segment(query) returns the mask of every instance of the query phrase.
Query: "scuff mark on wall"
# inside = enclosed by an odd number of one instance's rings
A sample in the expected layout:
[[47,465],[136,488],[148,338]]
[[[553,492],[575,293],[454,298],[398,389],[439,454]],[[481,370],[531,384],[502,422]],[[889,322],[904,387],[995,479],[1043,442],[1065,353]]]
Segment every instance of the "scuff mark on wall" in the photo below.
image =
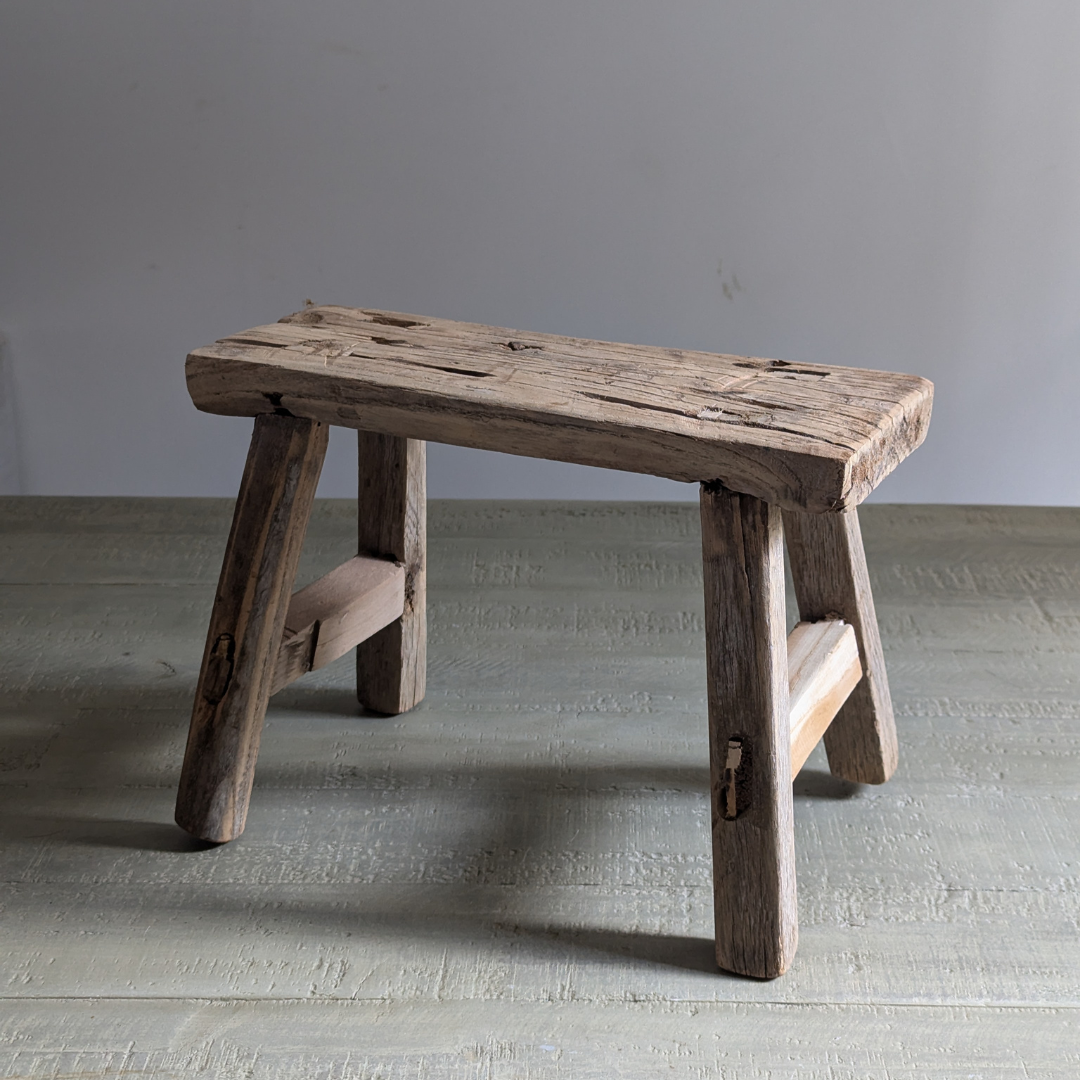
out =
[[721,277],[721,288],[724,296],[730,301],[735,300],[735,293],[740,293],[745,291],[737,276],[734,272],[730,274],[728,280],[723,280],[723,263],[721,259],[718,263],[717,275]]

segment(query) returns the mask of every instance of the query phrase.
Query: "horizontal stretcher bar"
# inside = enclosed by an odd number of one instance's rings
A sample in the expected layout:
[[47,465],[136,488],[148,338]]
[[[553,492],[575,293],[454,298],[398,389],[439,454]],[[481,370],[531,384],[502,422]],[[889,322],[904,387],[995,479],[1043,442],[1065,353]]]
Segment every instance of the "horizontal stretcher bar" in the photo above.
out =
[[824,620],[818,622],[797,624],[790,634],[787,643],[791,736],[791,774],[794,779],[863,674],[854,628],[841,620]]
[[285,629],[278,653],[271,693],[275,693],[305,673],[325,666],[403,615],[405,596],[405,571],[401,565],[387,560],[366,556],[356,556],[292,596],[285,621]]
[[[276,693],[303,674],[324,667],[401,616],[405,605],[405,570],[397,563],[366,556],[357,556],[293,595],[288,609],[271,692]],[[787,641],[791,736],[791,771],[794,778],[863,674],[853,627],[840,620],[797,624]]]

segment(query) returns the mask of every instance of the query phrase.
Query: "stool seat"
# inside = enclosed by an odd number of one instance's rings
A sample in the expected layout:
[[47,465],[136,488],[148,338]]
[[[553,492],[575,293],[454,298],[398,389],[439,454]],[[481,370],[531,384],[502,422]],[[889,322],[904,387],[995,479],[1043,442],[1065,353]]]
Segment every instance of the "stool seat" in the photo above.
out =
[[[575,339],[360,308],[311,306],[274,324],[255,327],[188,355],[188,390],[200,410],[256,419],[212,611],[178,793],[176,821],[195,836],[217,842],[232,840],[244,829],[265,711],[271,694],[356,647],[358,701],[372,711],[396,715],[424,698],[426,670],[426,440],[700,482],[716,951],[720,967],[759,978],[777,977],[790,966],[798,940],[791,780],[823,738],[831,772],[852,781],[882,784],[897,767],[896,731],[856,506],[926,436],[933,386],[919,376]],[[358,429],[358,553],[331,573],[293,594],[299,556],[327,444],[329,424]],[[786,634],[784,548],[786,540],[801,622]]]
[[272,411],[387,434],[661,476],[680,481],[721,481],[726,487],[796,511],[829,512],[856,505],[926,436],[933,386],[921,377],[867,370],[585,340],[367,309],[325,306],[308,308],[273,324],[253,328],[192,352],[187,361],[188,388],[197,407],[211,413],[252,416]]

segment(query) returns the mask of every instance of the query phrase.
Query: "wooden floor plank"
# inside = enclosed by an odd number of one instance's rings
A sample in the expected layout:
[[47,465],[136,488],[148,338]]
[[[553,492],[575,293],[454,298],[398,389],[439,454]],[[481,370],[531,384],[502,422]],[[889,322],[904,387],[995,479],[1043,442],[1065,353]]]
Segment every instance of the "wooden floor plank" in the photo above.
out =
[[[861,514],[903,751],[897,776],[878,789],[831,779],[819,747],[793,785],[801,948],[790,974],[765,986],[712,972],[707,752],[699,542],[695,506],[431,505],[429,697],[399,718],[357,715],[349,656],[298,680],[271,703],[245,837],[223,848],[199,851],[169,821],[204,628],[230,511],[228,501],[0,500],[0,954],[0,1076],[150,1075],[441,1078],[733,1075],[838,1080],[1073,1078],[1080,1070],[1080,879],[1080,683],[1080,511],[866,506]],[[313,580],[353,554],[354,504],[317,504],[299,583]]]
[[[772,987],[715,971],[709,889],[665,887],[651,874],[652,887],[619,888],[616,871],[633,867],[626,857],[599,866],[606,885],[555,886],[507,875],[512,884],[474,885],[443,868],[423,885],[201,883],[185,885],[6,886],[0,892],[7,934],[21,939],[5,956],[4,998],[152,997],[171,996],[414,1001],[452,999],[489,1001],[495,1015],[504,1001],[548,1001],[552,995],[596,1003],[651,999],[712,1002],[824,1001],[841,1004],[1045,1006],[1080,1007],[1075,927],[1080,907],[1075,897],[1059,899],[991,889],[919,887],[876,888],[840,883],[802,899],[799,954],[787,976]],[[500,861],[479,855],[479,874]]]
[[386,1003],[305,1001],[256,1002],[159,999],[123,1002],[90,998],[71,1002],[41,1001],[14,1003],[0,1020],[0,1076],[118,1080],[135,1075],[264,1080],[306,1080],[314,1074],[334,1080],[364,1080],[375,1077],[457,1080],[563,1080],[603,1080],[663,1075],[679,1080],[713,1075],[782,1080],[961,1080],[1064,1080],[1080,1068],[1080,1018],[1074,1009],[1027,1008],[840,1006],[812,1003],[801,1006],[639,1002],[613,1008],[565,1000],[507,1004],[495,1026],[483,1002],[404,1003],[388,1010]]

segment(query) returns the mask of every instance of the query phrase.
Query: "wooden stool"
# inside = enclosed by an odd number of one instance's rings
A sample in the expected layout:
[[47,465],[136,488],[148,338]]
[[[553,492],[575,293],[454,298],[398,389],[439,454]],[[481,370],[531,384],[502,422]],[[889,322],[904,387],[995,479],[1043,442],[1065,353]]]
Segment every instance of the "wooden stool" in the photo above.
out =
[[[925,437],[933,386],[917,376],[590,341],[345,307],[310,307],[275,324],[246,331],[189,354],[186,380],[198,409],[256,419],[213,609],[178,795],[176,821],[196,837],[223,843],[243,831],[265,710],[271,694],[357,645],[358,700],[378,713],[400,713],[423,699],[425,682],[425,440],[701,482],[717,961],[723,969],[768,979],[786,971],[797,942],[791,781],[823,733],[831,772],[850,780],[878,784],[891,777],[898,757],[893,715],[855,506]],[[313,584],[290,596],[331,424],[359,429],[359,555]],[[782,540],[786,534],[801,621],[786,639]]]

